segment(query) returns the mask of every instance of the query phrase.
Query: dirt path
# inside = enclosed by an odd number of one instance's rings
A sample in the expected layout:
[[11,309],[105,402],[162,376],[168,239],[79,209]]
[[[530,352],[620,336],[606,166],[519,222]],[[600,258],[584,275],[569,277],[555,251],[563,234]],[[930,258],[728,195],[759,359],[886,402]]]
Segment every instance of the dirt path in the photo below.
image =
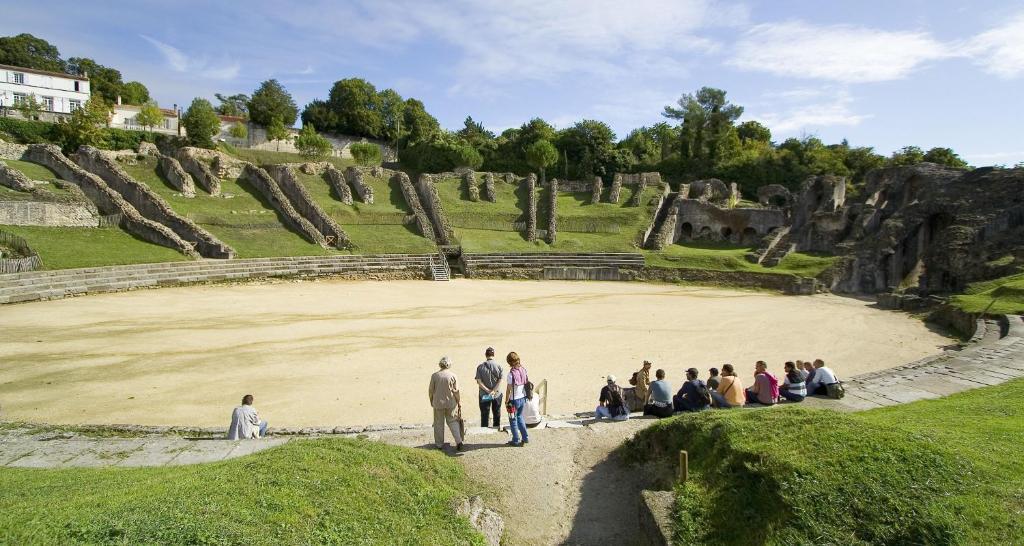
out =
[[[507,536],[511,544],[598,544],[602,543],[633,544],[638,541],[638,494],[645,482],[639,470],[621,465],[612,451],[639,430],[656,421],[647,419],[634,419],[626,422],[600,422],[530,431],[530,443],[524,448],[506,447],[507,433],[485,432],[481,429],[471,430],[466,451],[456,456],[471,478],[487,489],[482,493],[493,502],[505,520]],[[414,434],[389,435],[379,438],[384,441],[412,447],[423,447],[429,444],[429,430]]]

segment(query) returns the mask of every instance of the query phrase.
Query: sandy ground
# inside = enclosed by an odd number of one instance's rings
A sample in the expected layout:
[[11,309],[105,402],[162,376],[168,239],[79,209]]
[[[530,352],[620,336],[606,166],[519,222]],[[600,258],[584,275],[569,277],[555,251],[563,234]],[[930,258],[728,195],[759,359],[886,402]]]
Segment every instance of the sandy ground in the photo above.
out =
[[[501,356],[513,349],[521,355],[533,381],[549,380],[549,414],[591,410],[606,373],[617,374],[623,384],[644,358],[667,370],[674,388],[690,365],[702,370],[731,361],[748,380],[755,360],[764,359],[777,371],[785,359],[822,357],[844,376],[898,365],[934,353],[950,340],[903,314],[874,309],[867,302],[833,296],[788,297],[764,293],[637,283],[522,282],[457,280],[447,283],[420,281],[382,282],[320,281],[160,289],[0,307],[0,408],[5,419],[58,423],[106,423],[224,425],[242,394],[254,393],[259,411],[273,425],[290,426],[428,422],[430,418],[426,395],[428,379],[441,355],[449,354],[465,391],[475,400],[472,376],[486,346],[493,345]],[[466,406],[467,419],[478,415],[473,401]]]

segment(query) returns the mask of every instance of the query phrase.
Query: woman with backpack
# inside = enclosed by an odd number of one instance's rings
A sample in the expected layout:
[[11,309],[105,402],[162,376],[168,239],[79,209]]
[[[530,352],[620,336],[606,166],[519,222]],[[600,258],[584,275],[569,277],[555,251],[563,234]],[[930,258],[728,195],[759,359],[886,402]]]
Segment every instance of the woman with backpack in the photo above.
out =
[[779,400],[779,382],[777,378],[767,370],[767,364],[763,361],[757,361],[755,369],[755,376],[754,385],[746,390],[746,404],[757,403],[764,405],[773,405]]
[[614,375],[608,375],[606,379],[607,383],[601,390],[599,398],[599,404],[595,410],[595,416],[597,419],[608,418],[616,420],[628,420],[630,412],[626,405],[624,393],[622,388],[616,384],[616,379]]
[[509,373],[506,379],[507,386],[506,393],[506,409],[509,415],[512,440],[506,444],[515,447],[522,447],[529,442],[527,428],[523,416],[523,411],[528,398],[532,398],[533,385],[529,381],[527,370],[522,366],[520,358],[516,352],[510,352],[507,356],[506,360],[510,367]]

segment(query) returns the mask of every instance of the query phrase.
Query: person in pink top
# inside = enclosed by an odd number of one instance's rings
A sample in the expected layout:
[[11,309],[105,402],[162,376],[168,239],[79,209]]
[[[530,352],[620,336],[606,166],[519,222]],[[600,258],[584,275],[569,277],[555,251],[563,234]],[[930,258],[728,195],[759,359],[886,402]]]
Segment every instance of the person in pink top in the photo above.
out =
[[767,364],[763,361],[757,361],[755,369],[755,374],[754,385],[746,390],[746,404],[756,403],[767,405],[773,405],[778,401],[779,395],[779,382],[777,378],[767,370]]

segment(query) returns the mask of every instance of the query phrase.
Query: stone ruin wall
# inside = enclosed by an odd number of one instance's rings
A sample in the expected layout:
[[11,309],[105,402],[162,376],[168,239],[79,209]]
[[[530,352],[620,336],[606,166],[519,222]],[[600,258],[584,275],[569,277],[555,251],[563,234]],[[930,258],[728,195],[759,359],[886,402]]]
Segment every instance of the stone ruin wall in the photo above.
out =
[[25,155],[27,151],[27,145],[5,142],[7,141],[0,140],[0,159],[9,160],[21,160]]
[[0,162],[0,185],[7,187],[20,192],[31,192],[35,190],[35,186],[31,180],[19,170],[9,166],[6,163]]
[[362,202],[369,204],[373,204],[374,200],[374,195],[372,187],[363,182],[363,171],[359,168],[351,166],[345,170],[345,179],[350,183],[356,194]]
[[234,250],[195,223],[177,214],[161,197],[146,186],[138,182],[125,173],[111,156],[102,153],[97,149],[90,146],[83,146],[70,158],[82,168],[100,177],[111,188],[121,194],[131,205],[148,219],[166,226],[186,241],[195,243],[195,249],[202,257],[226,259],[234,257]]
[[335,195],[343,204],[352,205],[353,201],[352,193],[346,180],[344,174],[332,165],[328,164],[324,172],[331,187]]
[[462,175],[462,181],[471,202],[478,202],[480,199],[480,193],[475,172],[471,170],[469,170]]
[[620,173],[616,173],[613,177],[613,179],[609,195],[608,203],[616,204],[619,202],[621,189],[623,184],[623,175]]
[[603,181],[601,177],[595,176],[590,189],[591,193],[591,197],[590,204],[599,204],[603,190]]
[[0,201],[0,225],[60,227],[98,227],[99,218],[85,204],[80,204],[34,201]]
[[395,172],[392,179],[398,183],[405,198],[406,202],[412,210],[417,228],[421,235],[436,243],[437,241],[434,229],[429,217],[423,207],[417,194],[416,190],[407,174],[403,172]]
[[273,177],[265,170],[251,163],[246,163],[241,173],[242,178],[258,190],[271,205],[273,209],[279,213],[287,227],[296,231],[306,240],[325,248],[329,246],[322,233],[311,223],[296,210]]
[[536,241],[537,237],[537,192],[536,188],[537,182],[536,176],[531,172],[526,179],[528,198],[527,223],[527,231],[526,236],[527,240],[531,242]]
[[495,179],[493,173],[487,171],[484,175],[484,199],[489,202],[494,203],[496,202],[497,198],[495,187]]
[[428,214],[433,224],[436,237],[436,242],[443,245],[450,245],[454,239],[454,232],[445,214],[442,203],[432,179],[432,175],[421,174],[416,181],[415,187],[419,196],[424,209]]
[[559,183],[558,179],[552,179],[550,182],[548,206],[548,226],[545,241],[549,244],[554,244],[557,236],[557,195],[559,191]]
[[208,153],[213,151],[187,147],[178,149],[176,157],[183,169],[192,176],[194,180],[201,188],[212,196],[219,196],[221,192],[220,180],[207,164],[201,158],[210,157]]
[[679,241],[727,241],[739,244],[754,244],[773,229],[787,224],[785,215],[781,210],[740,208],[736,209],[724,209],[699,199],[680,199],[672,212],[675,216],[675,225],[671,240],[666,240],[666,245]]
[[276,165],[268,168],[269,173],[296,210],[316,228],[324,237],[328,245],[341,249],[352,248],[352,243],[347,234],[338,223],[325,212],[308,193],[305,188],[296,178],[292,168],[288,165]]
[[30,160],[50,168],[62,178],[79,186],[87,197],[94,203],[102,214],[121,214],[121,227],[130,233],[149,242],[174,249],[189,257],[196,258],[200,257],[193,247],[165,225],[147,219],[116,191],[108,186],[101,178],[86,171],[66,158],[56,145],[29,145],[26,156]]

